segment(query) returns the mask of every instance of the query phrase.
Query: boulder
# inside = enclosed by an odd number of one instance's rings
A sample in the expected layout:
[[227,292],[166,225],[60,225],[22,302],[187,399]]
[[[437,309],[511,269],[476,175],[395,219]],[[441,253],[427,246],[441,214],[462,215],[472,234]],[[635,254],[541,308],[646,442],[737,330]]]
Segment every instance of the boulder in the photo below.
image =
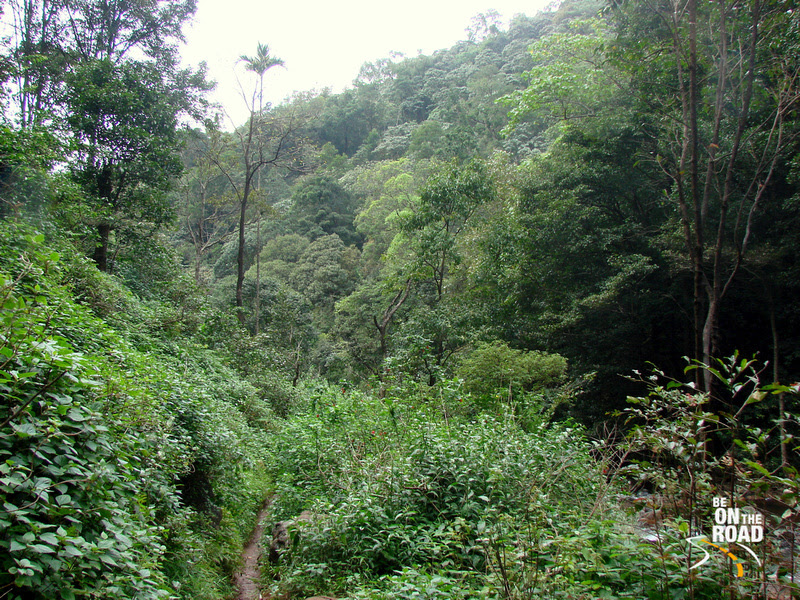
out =
[[290,539],[288,528],[293,522],[291,521],[280,521],[274,525],[272,532],[272,539],[269,546],[269,551],[268,558],[271,563],[277,563],[282,553],[289,547]]
[[[314,522],[318,520],[321,516],[309,511],[302,511],[298,517],[292,520],[280,521],[274,525],[272,532],[272,539],[269,548],[269,552],[268,556],[271,563],[277,563],[281,555],[291,544],[290,528],[297,526],[299,528],[303,526]],[[322,599],[327,597],[318,597]]]

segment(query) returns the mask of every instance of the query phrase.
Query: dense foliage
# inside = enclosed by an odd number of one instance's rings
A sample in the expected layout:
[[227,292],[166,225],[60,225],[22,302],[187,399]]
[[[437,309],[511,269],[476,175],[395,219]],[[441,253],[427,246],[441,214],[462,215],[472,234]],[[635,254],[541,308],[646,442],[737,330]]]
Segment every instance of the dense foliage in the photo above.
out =
[[[464,41],[428,56],[386,58],[365,64],[348,90],[301,93],[276,107],[263,101],[271,67],[283,64],[264,43],[241,58],[248,120],[226,132],[204,99],[204,71],[177,67],[181,31],[196,3],[28,0],[3,4],[15,28],[3,45],[0,145],[0,598],[221,598],[234,596],[232,580],[259,508],[271,500],[271,516],[288,522],[289,543],[265,569],[263,588],[290,598],[323,593],[356,598],[770,598],[797,595],[797,405],[800,374],[797,247],[800,216],[798,11],[786,0],[723,0],[717,3],[565,0],[532,17],[517,14],[505,28],[494,11],[475,16]],[[711,498],[723,496],[767,514],[767,538],[742,576],[716,556],[717,570],[690,568],[698,551],[687,539],[710,524]]]
[[[89,594],[94,597],[168,597],[182,587],[185,593],[211,598],[229,592],[228,575],[263,497],[265,430],[272,410],[250,385],[201,347],[186,344],[170,330],[184,324],[160,301],[142,301],[81,258],[64,259],[30,229],[6,224],[2,230],[2,364],[0,368],[3,414],[0,431],[0,489],[3,495],[3,562],[0,589],[16,598],[22,589],[37,597],[58,598]],[[208,529],[210,519],[225,529]]]
[[[313,304],[310,335],[296,353],[304,368],[332,379],[383,380],[386,367],[396,364],[431,383],[458,371],[458,356],[475,344],[502,340],[512,348],[559,353],[569,360],[572,376],[589,377],[586,397],[577,399],[570,412],[588,424],[602,419],[635,389],[619,377],[651,361],[677,376],[686,356],[707,362],[738,350],[770,359],[780,381],[796,379],[796,321],[792,307],[794,260],[791,231],[797,223],[796,122],[796,60],[783,39],[796,27],[794,12],[780,13],[782,4],[753,9],[752,19],[712,10],[702,14],[708,32],[724,27],[730,40],[702,37],[696,67],[710,73],[698,83],[689,111],[689,66],[679,59],[693,34],[680,13],[670,17],[667,5],[650,8],[633,3],[606,8],[589,2],[569,2],[532,18],[516,16],[504,32],[490,13],[469,40],[430,56],[365,64],[352,89],[340,94],[302,95],[270,112],[277,121],[300,113],[317,115],[303,127],[309,143],[301,171],[264,170],[261,193],[272,212],[254,211],[243,239],[231,239],[231,194],[224,177],[194,157],[214,145],[218,132],[199,132],[188,150],[184,236],[187,258],[194,253],[197,281],[229,296],[231,256],[242,246],[247,278],[279,281]],[[733,72],[739,36],[754,38],[751,58],[758,85]],[[728,98],[753,88],[746,115]],[[266,310],[258,291],[249,296],[248,312]],[[324,260],[300,249],[324,243]],[[696,156],[704,143],[715,156]],[[693,166],[696,176],[685,175],[680,165]]]

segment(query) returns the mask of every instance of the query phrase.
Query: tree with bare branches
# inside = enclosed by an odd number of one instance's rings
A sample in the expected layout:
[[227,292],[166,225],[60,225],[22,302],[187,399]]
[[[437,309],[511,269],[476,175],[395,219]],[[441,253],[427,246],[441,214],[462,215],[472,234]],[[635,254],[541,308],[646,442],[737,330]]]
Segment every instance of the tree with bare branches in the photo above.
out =
[[[718,335],[722,304],[742,270],[754,240],[754,227],[776,184],[776,171],[780,171],[799,135],[791,124],[800,100],[800,66],[795,49],[786,46],[798,17],[782,3],[762,0],[721,0],[707,4],[694,0],[657,0],[625,3],[621,8],[623,29],[616,40],[621,50],[617,56],[632,75],[644,106],[652,110],[659,124],[653,156],[671,183],[668,194],[675,201],[684,248],[692,272],[695,359],[710,365],[720,354]],[[711,372],[698,372],[696,384],[708,390],[713,380]],[[642,42],[645,27],[648,41]]]
[[256,74],[257,80],[249,94],[242,85],[241,95],[249,110],[249,118],[245,125],[236,129],[229,139],[230,144],[236,147],[239,160],[232,164],[224,159],[224,148],[208,156],[227,179],[239,205],[236,300],[239,321],[244,324],[246,320],[243,310],[243,287],[245,271],[245,233],[249,205],[254,191],[258,190],[260,177],[264,169],[275,168],[302,170],[303,163],[300,131],[306,120],[305,116],[290,107],[283,111],[273,111],[263,100],[264,79],[268,69],[283,65],[283,61],[270,55],[269,46],[259,43],[254,57],[242,56],[241,61],[245,63],[245,69]]

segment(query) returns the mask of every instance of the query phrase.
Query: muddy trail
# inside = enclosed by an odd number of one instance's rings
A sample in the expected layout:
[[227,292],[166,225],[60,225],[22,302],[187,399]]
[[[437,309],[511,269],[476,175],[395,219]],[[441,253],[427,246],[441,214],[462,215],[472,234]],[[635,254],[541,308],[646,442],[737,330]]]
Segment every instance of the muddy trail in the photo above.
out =
[[[234,584],[237,590],[236,600],[274,600],[267,592],[261,593],[261,573],[259,565],[259,561],[262,551],[262,540],[264,531],[269,521],[272,502],[272,497],[265,501],[257,515],[254,528],[248,541],[243,548],[242,555],[242,570],[234,575]],[[314,596],[305,600],[336,600],[335,598],[328,596]],[[306,518],[310,517],[310,512]]]
[[267,600],[269,596],[262,596],[260,592],[260,577],[259,558],[262,552],[261,543],[264,530],[267,525],[272,501],[270,497],[263,505],[257,514],[255,526],[248,541],[245,545],[242,552],[242,570],[234,575],[234,583],[238,592],[235,600]]

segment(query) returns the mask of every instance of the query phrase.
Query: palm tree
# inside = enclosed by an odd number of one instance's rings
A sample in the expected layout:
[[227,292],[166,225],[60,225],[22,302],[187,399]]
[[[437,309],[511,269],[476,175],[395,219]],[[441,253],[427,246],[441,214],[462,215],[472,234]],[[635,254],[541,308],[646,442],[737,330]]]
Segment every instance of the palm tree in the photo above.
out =
[[[233,186],[240,200],[239,231],[239,243],[237,255],[237,273],[236,302],[238,309],[238,318],[243,325],[245,318],[243,306],[244,259],[246,215],[250,195],[253,188],[253,178],[259,175],[262,167],[278,161],[278,154],[268,158],[264,153],[264,143],[260,136],[263,122],[263,92],[264,76],[269,69],[275,66],[283,66],[284,62],[279,58],[270,56],[269,45],[258,43],[256,55],[252,57],[241,55],[240,60],[244,62],[247,70],[258,74],[259,82],[249,103],[243,89],[242,95],[250,110],[250,119],[245,132],[238,132],[244,163],[244,181],[242,187]],[[256,108],[256,93],[259,105]]]
[[259,76],[259,83],[257,88],[254,93],[254,97],[250,105],[251,113],[255,113],[255,93],[258,93],[258,112],[260,113],[263,109],[263,83],[266,72],[271,68],[277,66],[284,66],[284,61],[279,58],[271,56],[269,46],[258,42],[257,47],[256,56],[241,55],[239,60],[245,63],[246,70],[254,72]]
[[[252,57],[241,55],[240,60],[244,62],[246,70],[254,72],[259,76],[259,83],[257,88],[258,100],[258,114],[255,110],[255,96],[251,103],[251,127],[256,114],[260,115],[263,111],[263,83],[265,72],[275,66],[284,66],[284,60],[271,56],[269,46],[258,42],[256,55]],[[255,323],[255,334],[258,335],[259,331],[260,295],[260,253],[261,247],[260,236],[261,208],[259,207],[257,220],[258,228],[256,255],[256,268]],[[256,190],[261,190],[261,173],[259,168]],[[241,288],[237,286],[237,302],[241,294]]]

